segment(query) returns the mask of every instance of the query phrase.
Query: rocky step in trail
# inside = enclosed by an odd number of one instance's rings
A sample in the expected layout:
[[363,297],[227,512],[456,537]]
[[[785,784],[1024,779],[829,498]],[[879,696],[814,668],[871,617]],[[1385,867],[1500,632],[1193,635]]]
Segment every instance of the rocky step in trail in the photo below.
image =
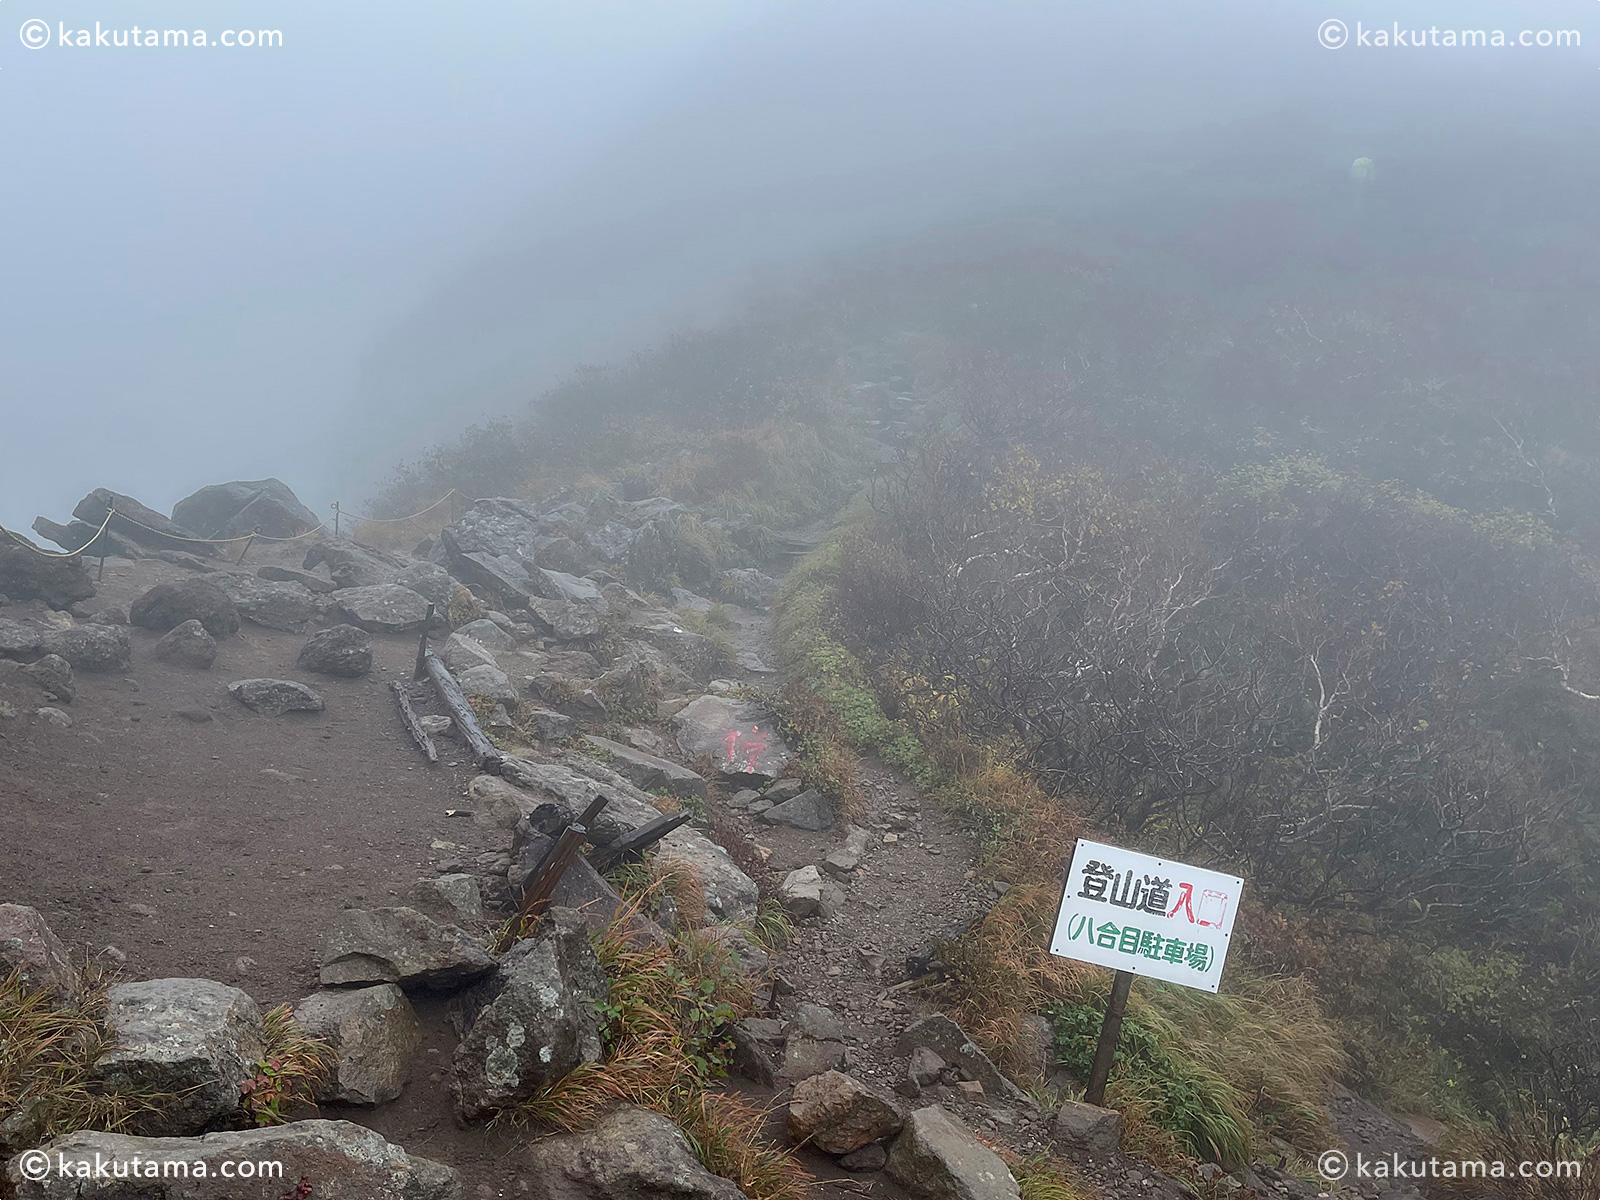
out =
[[[69,1003],[84,959],[116,972],[105,1015],[116,1047],[93,1063],[95,1085],[112,1091],[151,1086],[183,1096],[112,1134],[74,1133],[52,1147],[65,1155],[283,1158],[318,1197],[690,1195],[729,1200],[737,1189],[703,1170],[665,1117],[624,1107],[587,1132],[539,1138],[484,1121],[602,1054],[597,1006],[608,986],[589,939],[623,903],[583,858],[563,878],[535,936],[497,954],[493,930],[509,916],[562,830],[603,793],[608,802],[588,835],[598,862],[677,802],[701,806],[732,854],[691,824],[670,831],[653,853],[692,872],[704,887],[704,912],[658,915],[730,945],[769,1005],[737,1029],[738,1089],[773,1106],[775,1136],[793,1138],[824,1189],[985,1200],[1019,1194],[995,1148],[1065,1154],[1104,1195],[1176,1194],[1182,1186],[1118,1152],[1112,1116],[1038,1104],[917,991],[935,942],[978,919],[996,894],[975,872],[973,839],[878,763],[862,765],[863,810],[847,822],[793,770],[795,758],[750,690],[780,683],[767,611],[777,581],[751,568],[701,582],[737,612],[733,666],[715,641],[685,623],[713,602],[679,585],[666,606],[623,582],[647,581],[684,508],[667,499],[482,500],[409,556],[328,536],[280,483],[261,481],[205,489],[166,516],[103,489],[85,498],[72,525],[36,524],[62,547],[107,553],[103,578],[79,558],[48,558],[6,536],[0,559],[0,967]],[[263,1129],[235,1128],[269,1034],[266,1010],[282,1003],[337,1055],[311,1118]],[[411,682],[422,633],[499,742],[484,771],[432,688]],[[783,904],[796,924],[788,943],[770,955],[747,932],[763,893]],[[0,1158],[37,1144],[37,1113],[0,1113]],[[399,685],[440,753],[431,767],[406,731],[391,683]],[[64,1180],[27,1182],[13,1159],[9,1184],[25,1197],[80,1195]],[[184,1196],[299,1196],[289,1182],[183,1192]],[[206,540],[271,528],[240,563]],[[1254,1178],[1263,1193],[1301,1192],[1299,1182]],[[1048,1029],[1037,1029],[1040,1076],[1049,1062]],[[639,915],[637,936],[664,939],[667,932]]]

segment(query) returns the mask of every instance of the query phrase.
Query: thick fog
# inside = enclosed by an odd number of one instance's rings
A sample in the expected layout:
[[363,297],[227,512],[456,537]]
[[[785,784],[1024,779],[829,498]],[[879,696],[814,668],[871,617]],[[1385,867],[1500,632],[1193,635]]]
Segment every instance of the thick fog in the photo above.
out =
[[[686,322],[711,319],[754,281],[781,279],[798,264],[941,223],[1033,212],[1068,224],[1211,191],[1246,192],[1264,178],[1342,178],[1355,157],[1481,156],[1476,187],[1559,192],[1571,175],[1526,178],[1540,164],[1593,165],[1600,29],[1593,0],[1520,5],[1319,0],[1318,4],[1000,3],[521,2],[454,5],[10,0],[0,55],[7,239],[1,319],[0,523],[23,530],[37,513],[63,519],[88,489],[107,485],[162,508],[209,481],[279,475],[315,507],[359,505],[400,459],[476,420],[520,405],[575,364],[625,351]],[[1579,30],[1582,48],[1356,45],[1356,30]],[[282,46],[182,48],[93,46],[101,29],[281,30]],[[1329,49],[1318,32],[1337,17],[1351,41]],[[38,20],[49,35],[31,47],[26,23]],[[89,46],[59,44],[76,29],[89,30]]]

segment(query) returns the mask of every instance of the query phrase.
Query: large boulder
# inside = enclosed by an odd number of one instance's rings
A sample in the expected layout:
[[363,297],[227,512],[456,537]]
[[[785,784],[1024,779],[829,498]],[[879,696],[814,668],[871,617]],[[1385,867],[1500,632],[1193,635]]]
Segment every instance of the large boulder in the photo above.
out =
[[447,992],[473,982],[494,970],[495,962],[476,938],[456,925],[440,923],[411,908],[403,906],[370,910],[346,909],[326,945],[320,971],[320,983],[328,987],[389,982]]
[[64,1002],[74,1000],[79,992],[79,977],[71,962],[66,948],[35,909],[20,904],[0,903],[0,979],[18,971],[23,988],[30,991],[45,989]]
[[302,562],[302,568],[309,572],[319,565],[326,565],[331,579],[341,589],[372,586],[395,582],[411,562],[344,538],[318,541],[309,548]]
[[270,581],[255,576],[223,573],[219,572],[209,577],[208,582],[213,584],[231,600],[242,618],[263,627],[286,632],[302,632],[309,628],[321,614],[324,604],[308,589],[298,582]]
[[299,583],[309,591],[318,594],[327,594],[337,590],[338,586],[330,579],[326,579],[306,571],[282,567],[268,564],[260,567],[255,571],[258,578],[271,582],[290,582]]
[[803,1080],[795,1085],[788,1107],[788,1131],[791,1142],[809,1144],[827,1153],[837,1155],[847,1154],[869,1144],[885,1140],[899,1133],[904,1123],[899,1107],[892,1097],[843,1072],[828,1071]]
[[134,601],[129,611],[130,622],[137,627],[164,632],[188,620],[197,619],[213,637],[223,639],[236,634],[241,626],[237,608],[224,592],[208,579],[189,578],[175,583],[164,583],[155,586]]
[[589,736],[587,742],[605,753],[612,767],[641,789],[655,793],[664,793],[680,797],[705,799],[708,794],[706,782],[700,775],[671,761],[640,751],[603,737]]
[[438,656],[449,670],[458,675],[475,667],[488,666],[498,669],[498,663],[492,651],[479,640],[459,630],[447,636],[437,652]]
[[[14,1159],[5,1169],[19,1200],[278,1200],[300,1196],[323,1200],[463,1200],[462,1183],[452,1167],[411,1155],[373,1131],[348,1122],[316,1119],[245,1131],[216,1133],[196,1138],[157,1139],[81,1130],[44,1146],[50,1164],[68,1163],[66,1172],[53,1170],[43,1180],[30,1180],[24,1173],[25,1158]],[[94,1179],[96,1163],[138,1164],[154,1173],[142,1183],[129,1179]],[[187,1178],[158,1177],[166,1163],[188,1165]]]
[[609,606],[598,585],[589,580],[563,572],[538,567],[532,577],[532,585],[537,595],[553,601],[563,601],[588,607],[598,613],[603,614],[609,611]]
[[718,586],[722,593],[736,603],[752,608],[766,608],[776,597],[779,586],[775,579],[754,568],[737,568],[723,571],[718,579]]
[[106,519],[108,512],[115,511],[108,528],[143,546],[207,557],[219,554],[217,547],[200,540],[202,536],[144,505],[132,497],[101,488],[92,491],[73,509],[73,516],[98,528]]
[[107,528],[103,529],[78,520],[63,525],[40,516],[31,524],[34,531],[70,552],[84,551],[87,557],[123,557],[132,560],[144,557],[144,553],[129,540]]
[[264,678],[235,680],[228,685],[228,691],[235,699],[259,714],[267,716],[279,716],[289,712],[320,712],[326,708],[322,697],[312,689],[296,681]]
[[702,684],[711,678],[719,665],[720,652],[716,643],[708,637],[690,631],[673,622],[661,621],[644,625],[638,632],[691,678]]
[[20,661],[31,661],[43,655],[41,647],[41,633],[37,628],[0,617],[0,656]]
[[82,556],[71,558],[52,557],[39,551],[26,539],[8,531],[0,533],[0,593],[13,600],[42,600],[54,609],[65,610],[74,603],[94,597],[96,589],[87,561]]
[[598,1062],[602,1053],[598,1007],[609,997],[608,983],[580,915],[569,908],[547,908],[534,936],[516,944],[502,957],[498,970],[466,997],[464,1031],[454,1057],[450,1087],[462,1119],[473,1120],[527,1099],[582,1064]]
[[443,567],[429,561],[417,561],[409,564],[400,571],[393,581],[422,595],[426,601],[435,605],[437,615],[441,620],[449,609],[456,590],[460,585]]
[[568,600],[536,597],[528,601],[528,609],[540,631],[557,641],[567,642],[593,638],[600,632],[598,614],[593,607]]
[[970,1078],[981,1083],[989,1096],[1025,1103],[1031,1103],[1026,1094],[1002,1074],[989,1057],[965,1033],[958,1024],[945,1014],[936,1013],[908,1026],[897,1039],[896,1048],[898,1054],[908,1055],[918,1047],[925,1047],[934,1051],[946,1061],[962,1068]]
[[335,677],[352,678],[363,676],[371,670],[373,657],[370,634],[350,624],[339,624],[317,633],[303,645],[297,659],[297,664],[301,669]]
[[252,999],[239,989],[206,979],[170,978],[116,985],[107,991],[105,1022],[113,1047],[96,1060],[91,1073],[96,1086],[113,1093],[159,1092],[172,1094],[160,1107],[139,1112],[130,1120],[129,1131],[146,1136],[178,1136],[193,1133],[240,1107],[240,1084],[252,1076],[265,1051],[261,1011]]
[[478,698],[503,705],[514,712],[520,701],[520,691],[505,672],[493,665],[478,665],[461,672],[457,678],[462,693],[469,698]]
[[422,1028],[408,999],[398,985],[385,983],[369,987],[321,990],[303,1000],[295,1009],[295,1020],[305,1034],[325,1041],[336,1054],[336,1067],[319,1091],[316,1100],[375,1106],[398,1098],[408,1077],[411,1060],[422,1042]]
[[628,1106],[613,1109],[590,1130],[540,1139],[529,1146],[523,1155],[532,1200],[744,1200],[744,1195],[733,1183],[709,1172],[700,1162],[683,1135],[669,1118],[650,1110]]
[[487,650],[493,652],[515,650],[517,643],[515,637],[495,621],[488,618],[481,618],[462,625],[456,630],[456,634],[474,641]]
[[269,537],[286,538],[309,532],[320,524],[314,513],[303,505],[289,487],[273,478],[259,481],[235,481],[207,486],[178,502],[173,508],[172,521],[207,538],[226,538],[258,532]]
[[468,586],[495,595],[513,608],[520,608],[539,593],[526,563],[534,557],[543,539],[538,512],[526,502],[505,498],[488,498],[475,501],[457,522],[443,530],[440,539],[450,573]]
[[55,655],[63,659],[75,669],[92,673],[120,672],[131,669],[131,642],[127,628],[112,625],[87,624],[64,629],[52,629],[40,632],[38,646],[41,655]]
[[373,633],[405,633],[421,629],[427,620],[428,601],[418,593],[400,584],[381,584],[372,586],[342,589],[332,593],[332,599],[349,623]]
[[698,697],[673,717],[672,728],[680,749],[691,758],[702,755],[711,757],[723,778],[736,782],[762,783],[778,779],[794,756],[780,736],[768,712],[756,704],[713,695]]
[[933,1200],[1020,1200],[1020,1189],[1001,1157],[980,1143],[965,1124],[936,1104],[914,1111],[890,1149],[886,1169],[891,1178],[916,1195]]
[[153,651],[155,657],[161,661],[197,669],[209,669],[214,662],[218,652],[217,642],[198,619],[191,619],[176,626],[157,641]]

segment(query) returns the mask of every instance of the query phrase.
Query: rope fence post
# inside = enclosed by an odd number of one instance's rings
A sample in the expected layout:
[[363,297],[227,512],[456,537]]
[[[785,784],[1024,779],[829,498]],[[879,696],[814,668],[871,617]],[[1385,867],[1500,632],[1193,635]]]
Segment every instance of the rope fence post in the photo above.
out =
[[334,516],[334,534],[337,539],[340,535],[340,503],[336,500],[332,505]]
[[259,531],[259,526],[257,526],[245,541],[244,545],[238,558],[235,564],[237,566],[242,565],[245,557],[251,547],[256,536]]

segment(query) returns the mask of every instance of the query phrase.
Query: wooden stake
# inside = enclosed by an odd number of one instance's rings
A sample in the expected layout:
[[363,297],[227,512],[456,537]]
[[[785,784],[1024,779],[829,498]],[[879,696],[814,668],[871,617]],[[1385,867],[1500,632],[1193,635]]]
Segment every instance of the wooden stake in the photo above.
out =
[[253,531],[247,538],[235,565],[242,565],[243,561],[251,546],[256,535],[256,531]]
[[401,681],[395,680],[390,682],[396,696],[403,720],[409,732],[422,750],[430,764],[437,763],[438,759],[436,748],[431,737],[424,728],[411,703],[407,685]]
[[430,603],[427,608],[427,612],[421,633],[415,662],[413,679],[421,679],[425,673],[424,660],[428,652],[428,638],[435,614],[435,606]]
[[578,853],[587,836],[587,829],[581,824],[571,824],[564,829],[558,841],[534,877],[529,881],[517,915],[506,927],[495,946],[496,953],[501,953],[529,933],[547,907],[556,887]]
[[639,827],[631,833],[595,851],[590,857],[591,865],[599,872],[603,873],[632,856],[641,853],[663,837],[692,819],[692,812],[686,808],[676,813],[664,815],[654,819]]
[[1133,976],[1130,972],[1116,970],[1084,1098],[1089,1105],[1102,1106]]

